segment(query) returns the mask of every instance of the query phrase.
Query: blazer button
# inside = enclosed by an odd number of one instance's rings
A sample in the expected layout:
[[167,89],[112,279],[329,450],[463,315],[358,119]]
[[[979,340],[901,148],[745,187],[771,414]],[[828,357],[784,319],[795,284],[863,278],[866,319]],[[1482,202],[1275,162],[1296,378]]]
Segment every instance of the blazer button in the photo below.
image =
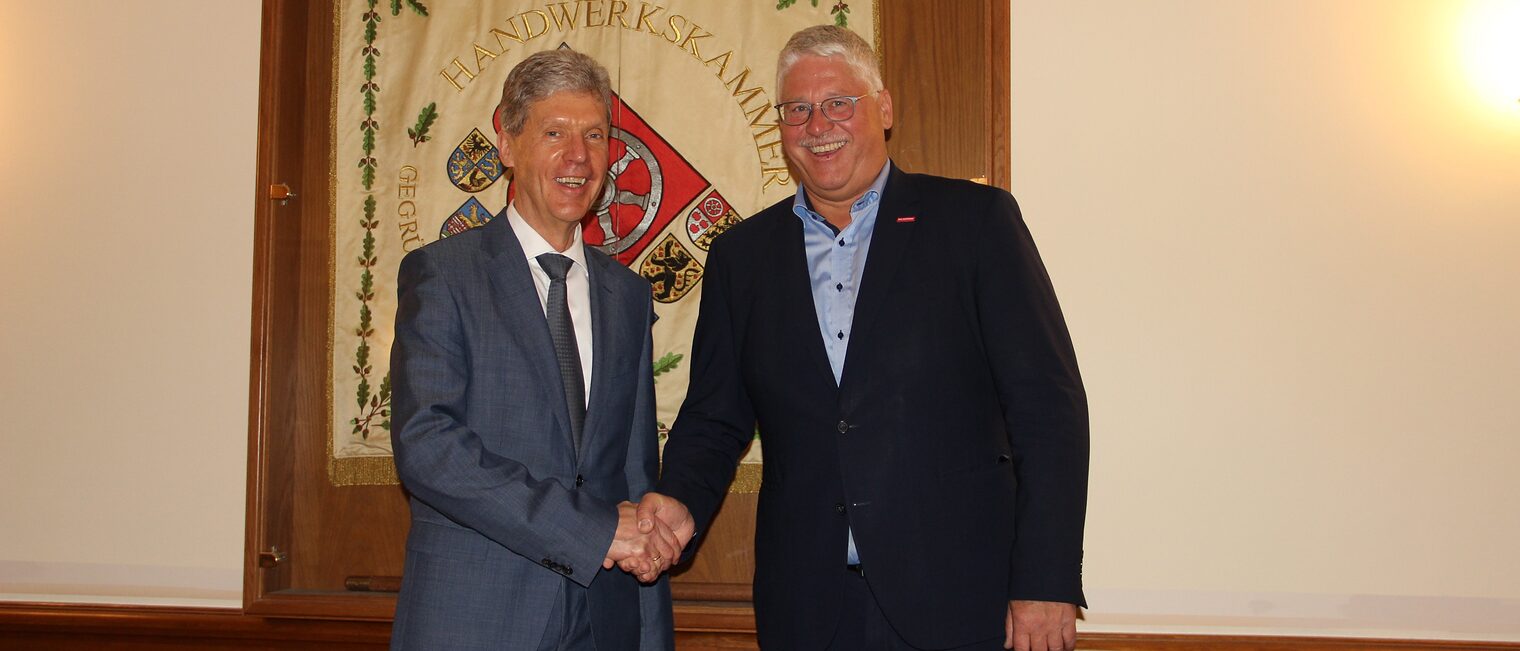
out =
[[578,474],[575,480],[575,487],[580,487],[584,485],[585,481],[584,477]]
[[837,503],[833,506],[838,514],[843,515],[846,513],[846,506],[842,503]]
[[847,432],[849,428],[848,422],[841,420],[837,425],[837,429],[839,433],[843,434]]

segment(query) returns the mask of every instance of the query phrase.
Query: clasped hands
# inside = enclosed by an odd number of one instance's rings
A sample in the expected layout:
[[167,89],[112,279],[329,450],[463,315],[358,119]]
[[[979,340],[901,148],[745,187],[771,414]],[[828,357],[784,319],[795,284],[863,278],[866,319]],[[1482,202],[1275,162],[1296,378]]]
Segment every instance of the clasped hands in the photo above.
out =
[[695,523],[686,507],[678,501],[667,496],[652,492],[646,494],[639,503],[624,501],[618,505],[619,523],[612,542],[603,563],[603,568],[610,569],[615,565],[645,583],[652,583],[661,573],[676,565],[695,532]]

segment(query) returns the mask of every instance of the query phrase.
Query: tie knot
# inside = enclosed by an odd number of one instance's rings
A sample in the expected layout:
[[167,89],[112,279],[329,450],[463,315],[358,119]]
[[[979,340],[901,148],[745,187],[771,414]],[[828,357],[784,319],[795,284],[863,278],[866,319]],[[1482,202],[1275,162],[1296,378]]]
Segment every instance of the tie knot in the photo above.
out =
[[566,256],[551,252],[542,254],[536,258],[551,280],[563,280],[574,261]]

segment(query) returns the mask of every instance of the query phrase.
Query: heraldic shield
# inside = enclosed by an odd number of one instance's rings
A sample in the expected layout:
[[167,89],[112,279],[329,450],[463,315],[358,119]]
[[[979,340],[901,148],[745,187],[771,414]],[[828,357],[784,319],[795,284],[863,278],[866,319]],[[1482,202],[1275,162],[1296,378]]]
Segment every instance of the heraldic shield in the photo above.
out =
[[699,204],[690,210],[687,219],[688,234],[694,244],[705,251],[709,249],[714,238],[741,220],[738,214],[715,188]]
[[503,175],[503,168],[496,145],[478,129],[474,129],[456,147],[448,159],[447,168],[448,177],[455,186],[468,193],[476,193],[489,187]]
[[440,228],[439,238],[443,239],[487,223],[494,216],[476,197],[470,197],[443,222]]

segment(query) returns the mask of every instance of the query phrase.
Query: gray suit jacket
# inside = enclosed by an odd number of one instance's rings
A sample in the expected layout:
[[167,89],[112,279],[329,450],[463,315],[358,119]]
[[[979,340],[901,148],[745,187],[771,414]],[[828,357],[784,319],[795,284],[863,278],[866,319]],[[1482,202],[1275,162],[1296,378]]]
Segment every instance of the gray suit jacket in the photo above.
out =
[[564,590],[585,590],[598,649],[672,649],[672,623],[667,578],[647,587],[621,571],[600,568],[617,526],[616,504],[650,491],[659,469],[651,367],[653,311],[648,283],[595,249],[587,249],[593,329],[593,372],[581,454],[575,455],[549,330],[522,249],[505,216],[485,225],[413,251],[402,260],[398,276],[398,308],[392,357],[394,454],[399,475],[411,498],[411,527],[391,649],[534,649],[542,638],[548,616]]

